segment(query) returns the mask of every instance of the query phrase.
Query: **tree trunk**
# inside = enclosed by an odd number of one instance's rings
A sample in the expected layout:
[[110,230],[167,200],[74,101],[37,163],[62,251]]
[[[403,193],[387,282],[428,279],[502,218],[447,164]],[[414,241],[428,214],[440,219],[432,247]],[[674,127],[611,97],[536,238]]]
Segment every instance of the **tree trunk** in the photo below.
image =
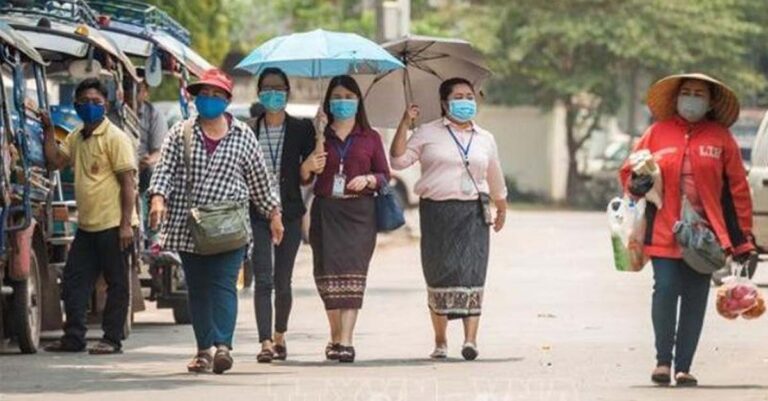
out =
[[577,108],[569,97],[563,100],[566,110],[566,135],[568,158],[568,166],[566,188],[566,202],[570,204],[574,201],[579,189],[580,184],[580,178],[578,168],[577,153],[579,149],[578,141],[576,135]]

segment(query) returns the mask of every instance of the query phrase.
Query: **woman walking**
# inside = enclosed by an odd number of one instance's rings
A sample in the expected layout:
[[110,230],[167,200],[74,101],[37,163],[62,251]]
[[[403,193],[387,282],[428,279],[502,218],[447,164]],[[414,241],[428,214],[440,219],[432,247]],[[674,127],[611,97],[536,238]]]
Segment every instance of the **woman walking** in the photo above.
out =
[[[667,77],[655,83],[648,92],[648,105],[656,121],[635,146],[635,151],[649,149],[661,170],[662,181],[661,208],[649,202],[646,210],[647,230],[644,251],[652,260],[655,281],[652,299],[652,318],[654,327],[657,365],[652,374],[652,381],[660,385],[671,384],[673,361],[677,386],[695,386],[698,380],[690,373],[693,360],[703,326],[711,276],[697,272],[684,262],[681,249],[675,238],[673,227],[680,218],[683,197],[707,222],[724,250],[743,262],[754,250],[752,231],[752,207],[750,193],[738,145],[728,129],[737,119],[739,112],[739,100],[727,86],[704,74],[686,74]],[[620,176],[628,192],[636,198],[644,197],[652,189],[653,181],[646,175],[639,176],[632,173],[633,167],[629,162],[622,168]]]
[[353,333],[359,310],[362,306],[369,264],[373,254],[377,235],[373,194],[391,179],[389,169],[380,135],[371,128],[366,115],[359,86],[351,76],[337,76],[331,80],[318,118],[321,122],[318,126],[323,126],[327,118],[328,124],[324,132],[327,161],[325,167],[317,178],[314,189],[315,198],[311,210],[310,241],[313,251],[314,276],[318,291],[324,303],[330,327],[331,340],[325,350],[327,359],[354,363]]
[[[453,78],[443,82],[439,89],[443,118],[421,126],[406,142],[407,131],[418,116],[419,106],[413,105],[406,110],[390,149],[392,168],[400,170],[420,161],[421,177],[414,189],[420,197],[421,247],[422,266],[428,289],[428,303],[435,335],[435,348],[430,357],[437,359],[447,357],[447,325],[449,319],[463,319],[465,337],[461,355],[469,361],[478,357],[477,338],[486,274],[488,265],[490,224],[497,233],[503,228],[505,221],[507,191],[499,161],[497,148],[493,135],[480,127],[474,121],[477,107],[474,86],[464,78]],[[496,206],[495,218],[490,217],[490,202]]]
[[[260,343],[262,348],[256,359],[261,363],[268,363],[274,360],[284,360],[288,357],[285,336],[292,304],[291,282],[295,260],[301,241],[301,229],[302,217],[306,211],[300,189],[300,183],[310,181],[312,174],[321,173],[325,165],[325,153],[315,151],[315,131],[311,121],[292,117],[285,112],[290,92],[290,83],[284,71],[274,68],[268,68],[259,76],[257,85],[260,103],[267,111],[252,122],[251,127],[257,136],[270,170],[276,183],[282,201],[283,215],[282,219],[285,232],[283,240],[279,245],[275,245],[272,236],[269,219],[253,204],[250,211],[254,244],[251,259],[255,285],[255,311]],[[272,300],[274,290],[274,310]]]
[[[195,97],[195,104],[199,115],[178,123],[171,129],[162,148],[160,161],[151,180],[149,191],[151,199],[150,224],[154,230],[163,222],[161,242],[166,251],[179,251],[182,260],[188,291],[190,313],[198,350],[188,366],[188,371],[198,373],[210,371],[220,374],[233,366],[231,354],[237,311],[236,280],[245,255],[247,243],[250,239],[246,209],[249,199],[253,201],[261,214],[269,216],[271,236],[278,245],[282,239],[283,227],[279,200],[256,138],[250,128],[225,112],[232,95],[233,82],[221,70],[213,69],[205,72],[200,81],[188,86],[188,92]],[[224,236],[245,239],[236,243],[237,248],[220,252],[210,249],[213,242],[203,243],[199,241],[201,230],[211,229],[203,227],[202,214],[207,209],[219,209],[232,204],[241,205],[243,221],[218,220],[218,231],[208,240],[219,240]],[[189,226],[196,228],[194,238]]]

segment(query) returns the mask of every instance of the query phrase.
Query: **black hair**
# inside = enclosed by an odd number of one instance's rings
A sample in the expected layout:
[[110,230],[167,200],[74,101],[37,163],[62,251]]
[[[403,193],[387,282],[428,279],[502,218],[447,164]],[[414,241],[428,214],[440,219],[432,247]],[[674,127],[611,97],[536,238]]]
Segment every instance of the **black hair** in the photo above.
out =
[[439,93],[441,108],[441,114],[444,118],[447,114],[444,105],[445,102],[447,102],[450,95],[453,91],[454,87],[461,85],[466,85],[470,87],[473,93],[475,93],[475,89],[473,84],[468,80],[464,78],[459,77],[455,77],[442,82],[439,88]]
[[82,93],[90,89],[95,89],[107,100],[109,99],[108,95],[108,91],[106,85],[96,78],[87,78],[79,83],[75,90],[75,99],[79,98]]
[[290,82],[287,76],[284,71],[279,68],[273,67],[268,68],[264,69],[258,78],[257,85],[257,89],[261,92],[263,81],[267,76],[272,75],[276,75],[280,77],[283,81],[287,88],[287,90],[290,94]]
[[329,125],[334,122],[334,118],[330,110],[330,103],[332,91],[336,88],[340,86],[352,92],[357,96],[359,101],[356,117],[356,124],[367,130],[371,130],[372,129],[367,116],[364,105],[364,101],[360,87],[354,78],[348,75],[341,75],[332,78],[328,86],[323,105],[323,109],[328,119]]

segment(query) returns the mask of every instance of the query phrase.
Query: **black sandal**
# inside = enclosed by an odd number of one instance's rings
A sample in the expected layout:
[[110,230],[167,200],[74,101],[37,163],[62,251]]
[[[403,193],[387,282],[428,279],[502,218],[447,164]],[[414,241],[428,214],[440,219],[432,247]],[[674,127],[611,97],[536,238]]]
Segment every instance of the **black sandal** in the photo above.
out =
[[57,340],[45,346],[44,349],[46,352],[69,353],[75,353],[84,352],[86,349],[84,345],[79,347],[74,345],[69,342],[62,340]]
[[88,353],[91,355],[105,355],[120,354],[123,352],[121,347],[109,341],[103,339],[88,349]]
[[221,374],[231,369],[233,365],[233,359],[231,356],[229,348],[226,346],[218,346],[213,359],[213,373],[217,374]]
[[257,356],[257,362],[260,363],[270,363],[275,359],[275,355],[273,351],[269,349],[262,349],[262,350]]
[[286,345],[275,345],[274,348],[274,360],[285,361],[287,358],[287,349]]
[[196,354],[187,366],[188,372],[193,373],[205,373],[211,370],[212,368],[213,357],[211,355],[209,351],[199,351],[197,355]]
[[697,387],[698,383],[697,379],[692,375],[686,372],[679,372],[675,374],[676,387]]
[[340,346],[339,357],[339,362],[344,363],[354,363],[356,354],[355,349],[353,346]]
[[342,346],[338,343],[328,343],[325,349],[325,355],[327,360],[339,360],[339,355],[341,347]]
[[658,385],[663,386],[667,386],[671,384],[671,378],[670,367],[662,365],[657,367],[652,373],[651,378],[652,382]]

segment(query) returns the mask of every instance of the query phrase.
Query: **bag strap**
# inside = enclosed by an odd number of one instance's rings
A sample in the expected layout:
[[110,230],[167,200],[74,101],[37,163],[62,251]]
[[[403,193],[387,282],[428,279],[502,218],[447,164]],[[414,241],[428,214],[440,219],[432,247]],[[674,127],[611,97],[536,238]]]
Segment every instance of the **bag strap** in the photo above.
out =
[[[468,161],[466,161],[461,153],[461,149],[459,149],[459,145],[457,141],[456,146],[459,151],[459,155],[462,160],[462,164],[464,167],[472,183],[478,194],[478,199],[482,199],[482,193],[477,182],[474,177],[469,167]],[[445,126],[449,133],[455,139],[457,139],[453,131],[449,126]],[[474,137],[477,133],[473,127],[472,134]]]
[[191,171],[192,144],[191,143],[192,139],[194,120],[190,119],[183,122],[183,138],[184,152],[183,154],[185,169],[186,180],[185,185],[185,193],[187,208],[190,209],[192,204],[191,197],[193,187],[193,183]]

